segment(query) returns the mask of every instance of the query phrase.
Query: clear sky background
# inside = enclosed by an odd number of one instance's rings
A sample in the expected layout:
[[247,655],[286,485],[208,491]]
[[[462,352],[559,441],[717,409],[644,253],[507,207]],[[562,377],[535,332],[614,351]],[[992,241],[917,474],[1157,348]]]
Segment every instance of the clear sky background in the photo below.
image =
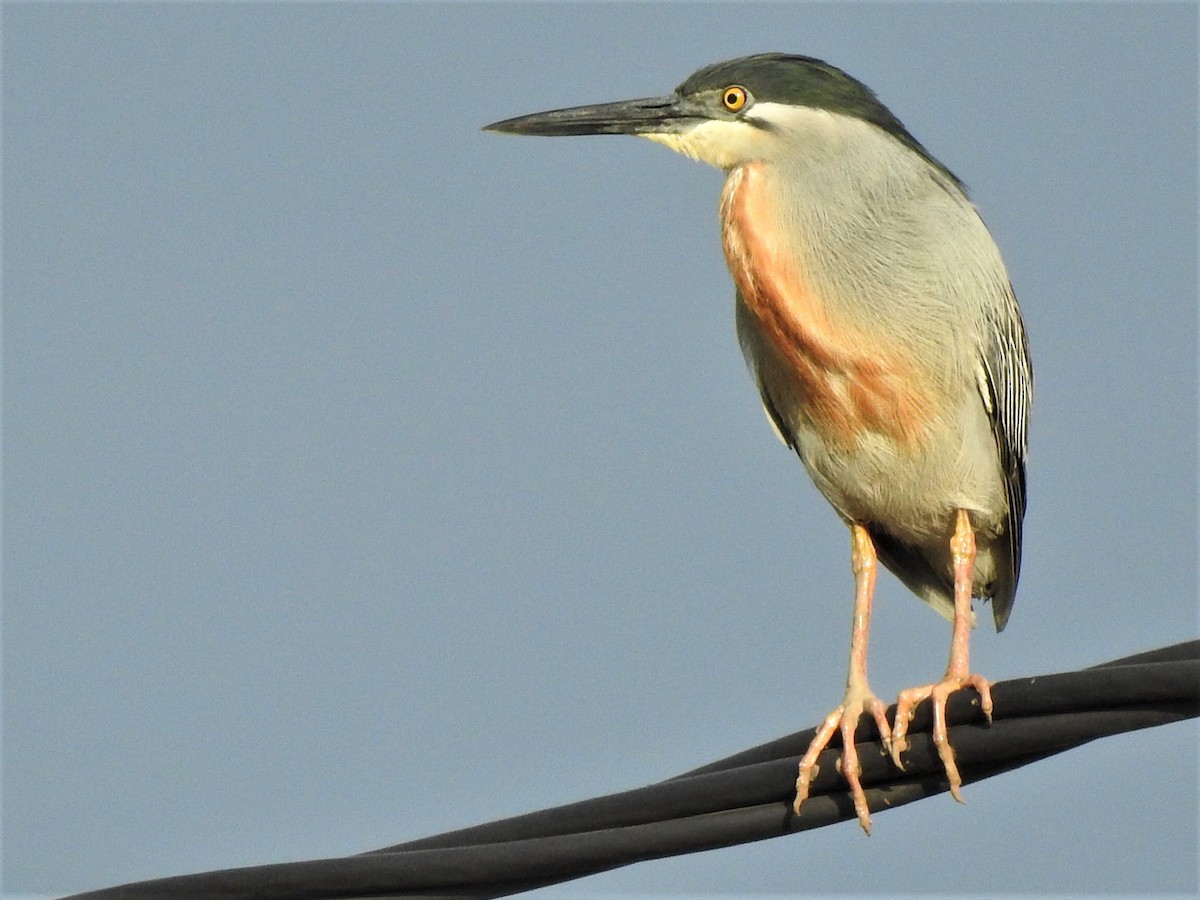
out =
[[[975,632],[976,668],[995,680],[1072,669],[1197,636],[1197,9],[1192,4],[519,5],[5,4],[2,12],[4,385],[3,889],[51,893],[215,868],[338,855],[641,785],[815,723],[841,697],[853,595],[846,530],[767,426],[732,332],[732,294],[715,220],[721,173],[632,138],[518,139],[479,131],[496,119],[559,106],[663,94],[704,63],[771,49],[821,56],[861,78],[970,188],[1005,256],[1031,335],[1036,374],[1024,577],[1008,630]],[[544,893],[551,897],[679,892],[1197,892],[1197,728],[1194,722],[1107,740],[965,790],[966,807],[942,797],[877,816],[870,840],[852,823],[789,839],[636,866]],[[881,696],[941,674],[950,627],[888,576],[880,580],[872,681]]]

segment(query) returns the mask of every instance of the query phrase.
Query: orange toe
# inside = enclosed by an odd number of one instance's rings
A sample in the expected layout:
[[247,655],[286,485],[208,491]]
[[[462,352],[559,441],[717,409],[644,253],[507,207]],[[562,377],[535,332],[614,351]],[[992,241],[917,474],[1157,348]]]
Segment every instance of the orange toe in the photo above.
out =
[[908,749],[907,732],[916,707],[927,698],[931,701],[933,716],[932,740],[941,760],[948,779],[951,795],[959,802],[963,802],[960,790],[962,782],[955,760],[953,749],[949,743],[946,719],[946,704],[950,695],[965,688],[973,688],[979,693],[982,710],[987,719],[991,721],[992,707],[989,682],[978,674],[967,674],[960,676],[948,675],[938,682],[902,691],[898,698],[891,743],[891,757],[899,768],[903,769],[901,754]]
[[868,690],[849,690],[844,702],[826,716],[800,762],[793,809],[799,816],[803,802],[808,798],[812,780],[820,770],[816,759],[826,747],[834,732],[840,732],[843,746],[839,769],[848,784],[859,824],[869,836],[872,827],[866,796],[860,780],[861,768],[854,738],[862,715],[867,712],[874,719],[885,747],[891,743],[891,729],[886,718],[884,704]]

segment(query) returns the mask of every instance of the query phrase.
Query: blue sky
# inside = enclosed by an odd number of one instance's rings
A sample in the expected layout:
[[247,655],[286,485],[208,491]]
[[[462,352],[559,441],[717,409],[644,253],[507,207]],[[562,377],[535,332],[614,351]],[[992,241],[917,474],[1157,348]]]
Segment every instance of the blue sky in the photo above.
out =
[[[1071,669],[1197,636],[1197,11],[1191,4],[814,4],[810,5],[6,4],[2,12],[4,385],[3,889],[51,893],[198,870],[343,854],[651,782],[816,722],[841,697],[852,594],[847,532],[767,426],[732,333],[732,293],[715,222],[721,174],[634,138],[520,139],[481,133],[482,124],[539,109],[665,93],[704,63],[777,49],[822,57],[858,76],[966,183],[1005,256],[1030,332],[1036,377],[1023,580],[1008,630],[975,632],[975,666],[994,680]],[[1197,727],[1188,723],[1104,741],[966,790],[964,808],[943,797],[877,816],[870,840],[852,823],[799,837],[633,867],[543,894],[1196,892]],[[883,697],[941,674],[950,628],[888,576],[881,579],[872,646],[872,684]]]

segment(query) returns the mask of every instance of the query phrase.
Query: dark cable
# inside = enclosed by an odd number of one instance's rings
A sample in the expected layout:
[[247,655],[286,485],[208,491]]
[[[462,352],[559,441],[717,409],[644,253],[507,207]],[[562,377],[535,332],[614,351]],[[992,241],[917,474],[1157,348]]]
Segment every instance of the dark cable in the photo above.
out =
[[[233,869],[145,881],[75,895],[69,900],[131,900],[145,898],[217,898],[224,900],[349,900],[353,898],[496,898],[577,878],[637,862],[765,839],[854,819],[853,805],[834,764],[841,746],[836,737],[819,761],[820,769],[801,817],[791,813],[797,761],[814,734],[807,729],[649,786],[398,844],[355,856]],[[993,686],[994,722],[983,723],[973,691],[952,695],[947,709],[950,737],[964,783],[981,780],[1110,735],[1166,724],[1200,715],[1200,641],[1192,641],[1074,672],[1005,681]],[[873,814],[947,791],[942,766],[929,738],[927,703],[913,721],[905,772],[897,770],[884,754],[873,725],[865,718],[859,730],[863,782]]]

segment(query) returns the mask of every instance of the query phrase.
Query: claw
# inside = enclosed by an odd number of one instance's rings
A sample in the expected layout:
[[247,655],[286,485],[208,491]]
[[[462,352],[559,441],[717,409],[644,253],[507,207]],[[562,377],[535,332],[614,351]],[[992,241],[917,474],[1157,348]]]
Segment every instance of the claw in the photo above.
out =
[[898,698],[892,740],[892,758],[897,767],[904,769],[899,755],[908,749],[907,730],[915,712],[915,707],[926,699],[931,699],[933,715],[932,740],[941,760],[949,782],[950,792],[956,801],[963,802],[960,790],[962,782],[955,760],[953,749],[949,742],[946,718],[946,703],[952,693],[969,687],[974,689],[980,694],[982,711],[990,723],[992,715],[992,703],[989,682],[978,674],[956,676],[948,675],[939,682],[903,691]]
[[826,716],[800,762],[796,788],[797,792],[793,807],[795,813],[799,816],[802,805],[809,795],[812,781],[820,771],[816,759],[826,747],[834,732],[840,732],[843,746],[839,769],[849,786],[858,822],[866,834],[870,834],[871,822],[867,800],[860,780],[861,767],[854,738],[862,713],[869,713],[875,721],[885,747],[891,744],[891,729],[886,718],[886,707],[872,692],[855,687],[849,689],[844,702]]

